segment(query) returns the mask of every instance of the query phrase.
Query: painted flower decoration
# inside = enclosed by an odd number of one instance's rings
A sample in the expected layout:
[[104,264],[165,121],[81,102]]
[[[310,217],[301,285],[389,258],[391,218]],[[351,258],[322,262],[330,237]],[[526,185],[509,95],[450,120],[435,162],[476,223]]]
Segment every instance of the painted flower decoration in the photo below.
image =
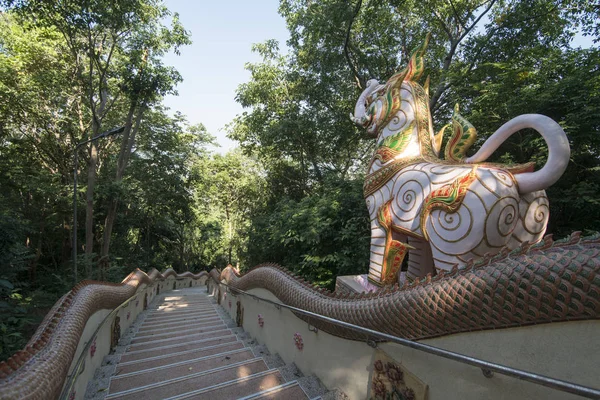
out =
[[298,332],[294,334],[294,340],[295,344],[299,351],[303,349],[303,340],[301,335]]
[[415,398],[415,393],[413,389],[409,388],[404,388],[406,389],[402,389],[402,394],[405,400],[414,400]]
[[396,365],[392,363],[388,363],[387,368],[388,366],[387,375],[391,382],[402,382],[403,380],[403,371]]
[[376,397],[385,398],[387,391],[386,387],[384,383],[381,379],[377,378],[374,378],[372,384],[372,388],[374,392]]
[[131,315],[130,311],[127,312],[127,317],[126,317],[128,321],[130,319],[130,315]]
[[76,395],[76,391],[74,390],[70,393],[69,398],[69,400],[74,400]]
[[384,368],[383,363],[381,360],[377,360],[374,364],[375,370],[378,372],[383,372]]
[[264,325],[264,319],[261,314],[258,314],[258,325],[262,328]]
[[94,342],[93,340],[91,347],[90,345],[90,356],[93,357],[96,351],[96,338],[94,338]]

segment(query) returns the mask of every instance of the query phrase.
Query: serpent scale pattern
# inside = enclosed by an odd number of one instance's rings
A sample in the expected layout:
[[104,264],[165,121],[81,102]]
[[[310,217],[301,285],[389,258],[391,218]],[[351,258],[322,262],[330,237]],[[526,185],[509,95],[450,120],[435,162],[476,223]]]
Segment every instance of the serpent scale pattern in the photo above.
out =
[[[512,251],[505,249],[493,257],[487,256],[474,262],[469,262],[465,268],[440,273],[434,277],[428,276],[409,285],[385,289],[379,292],[347,295],[316,288],[276,264],[262,264],[240,277],[229,266],[220,274],[215,269],[209,274],[216,283],[222,280],[234,287],[245,291],[257,288],[267,289],[285,304],[399,337],[417,340],[464,332],[503,328],[564,321],[600,319],[600,236],[581,238],[578,232],[564,240],[554,242],[550,235],[535,245],[524,244]],[[310,324],[328,333],[348,339],[364,340],[366,335],[311,318]],[[297,315],[301,319],[308,321],[308,317]]]

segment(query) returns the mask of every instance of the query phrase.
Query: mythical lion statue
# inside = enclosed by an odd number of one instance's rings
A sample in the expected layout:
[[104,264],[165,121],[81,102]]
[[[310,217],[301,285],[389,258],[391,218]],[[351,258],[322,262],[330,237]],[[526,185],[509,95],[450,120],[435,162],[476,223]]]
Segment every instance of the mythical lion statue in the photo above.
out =
[[[380,286],[414,279],[439,270],[447,270],[465,265],[469,260],[497,253],[504,247],[512,249],[524,242],[535,243],[542,239],[547,226],[549,206],[544,190],[558,180],[568,165],[570,150],[566,135],[558,124],[546,116],[535,114],[521,115],[504,124],[488,139],[474,156],[465,159],[465,154],[476,138],[476,129],[455,110],[451,123],[434,135],[429,106],[428,81],[423,88],[417,81],[423,73],[423,57],[429,38],[415,50],[406,68],[392,76],[384,85],[371,79],[357,101],[352,119],[376,139],[377,143],[364,184],[364,193],[371,220],[371,236],[369,281]],[[484,162],[510,135],[524,128],[532,128],[540,133],[548,145],[549,155],[547,162],[541,170],[533,172],[533,163],[511,166]],[[443,135],[448,128],[453,131],[445,148],[445,159],[439,158]],[[398,274],[407,251],[409,255],[407,273]]]

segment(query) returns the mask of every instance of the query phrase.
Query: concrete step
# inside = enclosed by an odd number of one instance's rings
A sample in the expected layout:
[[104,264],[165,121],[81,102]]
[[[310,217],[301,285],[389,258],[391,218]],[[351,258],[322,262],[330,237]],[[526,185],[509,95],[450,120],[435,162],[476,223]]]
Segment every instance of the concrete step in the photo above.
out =
[[198,311],[182,313],[178,315],[170,315],[166,314],[155,317],[147,317],[144,322],[144,325],[147,325],[149,323],[161,323],[167,321],[171,321],[179,319],[183,319],[192,317],[195,318],[200,318],[206,316],[218,315],[215,310],[207,310],[205,311]]
[[297,381],[291,381],[281,385],[244,397],[237,399],[240,400],[300,400],[305,400],[309,399],[302,389]]
[[183,303],[181,304],[176,304],[168,305],[150,309],[147,311],[151,314],[154,314],[164,312],[175,312],[193,310],[202,310],[202,309],[214,307],[214,305],[210,303]]
[[174,300],[165,300],[161,302],[162,303],[157,305],[153,308],[158,308],[158,307],[174,305],[181,304],[195,304],[200,303],[202,304],[207,303],[211,303],[211,301],[206,299],[207,298],[187,298],[190,296],[185,296],[185,298],[182,298]]
[[197,333],[203,333],[221,329],[226,326],[222,321],[215,321],[210,325],[195,326],[195,324],[165,332],[164,331],[156,333],[143,333],[143,335],[137,334],[132,340],[132,344],[144,343],[150,341],[155,341],[166,339],[187,336]]
[[154,317],[160,315],[171,315],[190,312],[204,311],[209,310],[214,310],[214,306],[213,308],[212,305],[205,305],[201,306],[192,306],[188,307],[170,308],[162,309],[154,311],[148,312],[148,317]]
[[156,320],[144,321],[141,327],[147,328],[148,327],[158,328],[159,327],[166,327],[170,325],[168,324],[175,323],[180,324],[186,322],[190,323],[199,322],[206,318],[214,318],[220,315],[216,313],[212,312],[213,313],[201,314],[194,314],[172,318],[169,318],[165,320]]
[[116,375],[111,378],[111,393],[160,382],[163,381],[165,376],[178,377],[184,376],[227,366],[233,364],[258,359],[252,352],[243,348],[223,353],[216,354],[195,359],[137,371]]
[[148,309],[150,313],[153,313],[167,311],[172,312],[177,311],[181,311],[191,309],[196,309],[207,308],[215,305],[209,302],[203,302],[201,303],[180,303],[166,304],[162,304],[156,307]]
[[151,342],[146,342],[138,344],[134,344],[130,345],[129,350],[130,351],[151,350],[159,347],[163,347],[173,345],[185,345],[185,343],[213,337],[217,337],[231,334],[231,330],[222,325],[220,328],[214,328],[208,329],[200,333],[195,333],[178,337],[159,340],[155,340]]
[[[159,358],[174,357],[194,352],[198,352],[198,356],[202,355],[199,353],[207,352],[215,355],[218,351],[218,347],[228,347],[228,349],[241,348],[245,345],[229,334],[224,336],[219,335],[210,339],[202,340],[175,345],[163,348],[149,350],[122,354],[120,364],[149,361],[149,359],[154,359]],[[217,348],[216,352],[211,350]]]
[[[185,321],[177,323],[170,323],[166,326],[162,326],[158,327],[154,326],[141,327],[136,334],[140,335],[146,335],[150,333],[158,333],[166,331],[172,331],[178,329],[184,328],[190,326],[189,321]],[[215,321],[220,322],[223,320],[219,315],[212,317],[208,318],[204,318],[194,323],[194,326],[199,326],[214,325]]]
[[158,306],[168,305],[172,304],[191,303],[210,303],[211,301],[204,296],[191,296],[185,295],[187,296],[182,296],[176,297],[168,296],[164,298]]
[[169,397],[168,400],[190,399],[199,400],[220,399],[224,400],[231,399],[239,399],[283,384],[284,380],[277,370],[269,370],[224,382],[176,396]]
[[242,361],[237,363],[199,372],[189,371],[180,371],[170,370],[168,374],[162,371],[160,375],[161,381],[143,386],[138,386],[136,381],[129,381],[127,385],[118,385],[111,383],[109,395],[107,399],[117,398],[127,400],[142,398],[146,400],[163,399],[203,389],[263,372],[268,370],[267,366],[261,358],[255,358],[255,359]]
[[151,321],[159,321],[165,319],[170,319],[181,318],[192,315],[200,315],[205,314],[216,313],[216,310],[207,308],[205,309],[193,309],[182,311],[161,311],[154,314],[148,314],[146,318]]

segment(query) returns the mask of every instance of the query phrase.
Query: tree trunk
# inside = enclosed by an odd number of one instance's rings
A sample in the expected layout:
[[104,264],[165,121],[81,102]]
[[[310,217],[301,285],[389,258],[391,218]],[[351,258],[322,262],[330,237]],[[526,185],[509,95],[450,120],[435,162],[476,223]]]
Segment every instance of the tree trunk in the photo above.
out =
[[[135,122],[133,119],[136,108],[132,103],[127,118],[126,127],[123,135],[117,164],[116,177],[115,182],[121,181],[131,153],[135,141],[135,137],[139,128],[142,117],[145,110],[144,106],[139,107]],[[105,222],[100,260],[101,268],[104,269],[108,266],[108,256],[110,248],[110,242],[112,231],[116,217],[118,205],[118,197],[111,200],[107,215]]]
[[[93,250],[94,233],[93,230],[93,199],[96,176],[97,158],[97,148],[95,142],[90,142],[90,155],[88,165],[88,172],[86,196],[86,220],[85,243],[85,253],[86,257],[85,264],[85,272],[86,278],[90,278],[91,272],[90,263]],[[94,128],[94,136],[97,132],[98,128]]]
[[230,216],[229,206],[227,203],[225,206],[226,217],[228,229],[228,265],[231,264],[232,256],[232,228]]
[[42,220],[40,226],[36,248],[35,255],[29,265],[29,278],[31,286],[35,286],[36,276],[37,270],[37,266],[42,253],[42,245],[45,232],[46,220],[45,212],[42,215]]

